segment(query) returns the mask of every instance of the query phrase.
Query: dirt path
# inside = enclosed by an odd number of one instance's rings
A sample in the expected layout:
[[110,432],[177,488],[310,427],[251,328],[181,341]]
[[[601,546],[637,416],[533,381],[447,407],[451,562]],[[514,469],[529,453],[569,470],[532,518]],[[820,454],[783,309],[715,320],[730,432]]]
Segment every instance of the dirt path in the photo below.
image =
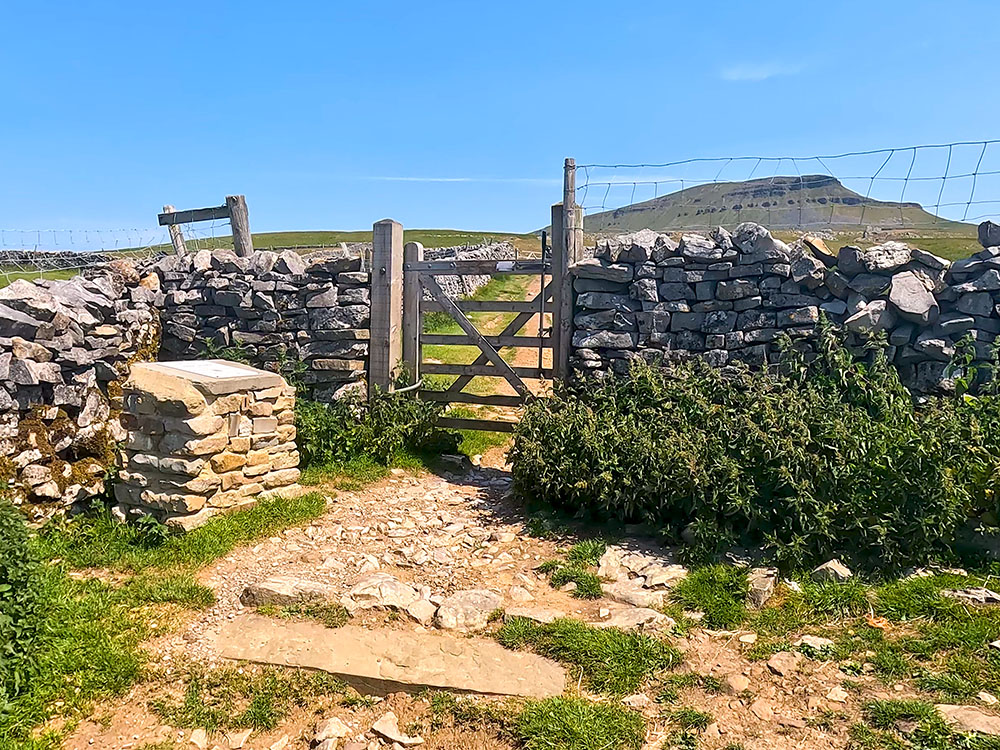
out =
[[[149,643],[154,681],[137,687],[128,696],[95,712],[111,719],[83,722],[66,743],[67,750],[116,750],[171,739],[188,748],[191,734],[165,724],[148,707],[153,698],[183,693],[182,676],[192,663],[211,668],[225,665],[214,644],[223,625],[252,612],[239,601],[244,589],[279,574],[330,586],[337,596],[347,592],[363,577],[379,571],[410,585],[434,601],[468,589],[487,589],[500,597],[502,608],[524,607],[549,610],[589,622],[599,622],[610,613],[634,609],[612,599],[582,600],[550,587],[547,578],[534,570],[540,562],[560,555],[573,540],[540,539],[527,534],[527,519],[509,494],[509,475],[493,469],[478,469],[465,476],[396,476],[357,492],[342,492],[331,498],[326,514],[306,527],[289,529],[255,546],[237,550],[200,572],[199,579],[214,590],[217,603],[186,621],[176,630]],[[846,748],[847,728],[864,701],[876,696],[901,695],[867,675],[853,675],[851,693],[840,688],[847,677],[834,662],[801,658],[783,673],[764,662],[747,660],[753,634],[693,630],[685,637],[670,637],[686,656],[680,672],[691,671],[717,678],[723,688],[718,692],[682,687],[677,705],[690,705],[713,715],[699,747],[720,749],[733,742],[751,749]],[[326,703],[294,710],[276,729],[252,736],[243,747],[268,750],[273,746],[305,750],[318,718],[336,715],[361,736],[390,704],[403,717],[427,712],[426,700],[394,695],[385,704],[350,707]],[[648,718],[647,749],[658,748],[670,726],[667,707],[655,702],[659,688],[628,699]],[[472,727],[455,734],[454,728],[428,739],[427,747],[508,748],[508,741]],[[368,628],[424,631],[435,627],[386,610],[360,610],[350,622]],[[626,544],[664,566],[674,562],[669,552],[641,539]],[[217,735],[206,746],[228,747],[226,738]],[[367,739],[358,748],[384,747]]]

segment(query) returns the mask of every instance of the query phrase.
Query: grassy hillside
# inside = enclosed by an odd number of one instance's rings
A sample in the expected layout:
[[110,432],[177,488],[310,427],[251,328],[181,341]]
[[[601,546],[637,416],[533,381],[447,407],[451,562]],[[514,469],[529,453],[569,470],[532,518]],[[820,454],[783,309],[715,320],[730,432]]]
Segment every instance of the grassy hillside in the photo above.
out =
[[807,227],[819,227],[845,231],[866,227],[889,229],[913,227],[931,227],[935,230],[958,231],[972,226],[938,218],[915,203],[897,203],[869,199],[847,188],[832,176],[806,175],[700,185],[620,208],[585,216],[585,231],[596,233],[624,233],[646,228],[662,231],[673,231],[686,228],[709,228],[719,225],[730,227],[744,221],[753,221],[774,229]]

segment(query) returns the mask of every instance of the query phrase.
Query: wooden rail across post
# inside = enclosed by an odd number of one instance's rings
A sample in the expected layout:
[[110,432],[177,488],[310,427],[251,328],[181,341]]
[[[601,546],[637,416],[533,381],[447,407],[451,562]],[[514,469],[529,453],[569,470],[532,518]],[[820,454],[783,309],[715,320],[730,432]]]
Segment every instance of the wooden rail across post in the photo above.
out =
[[392,386],[394,369],[401,359],[402,351],[403,273],[403,226],[389,218],[374,223],[371,281],[371,307],[368,387],[370,396],[376,388],[387,392]]
[[[175,254],[179,256],[186,256],[186,248],[182,231],[180,225],[171,223],[168,227],[168,231]],[[167,204],[163,206],[163,210],[164,214],[173,214],[175,211],[175,206]]]
[[226,206],[228,207],[235,254],[241,257],[249,256],[253,251],[253,245],[249,222],[247,205],[244,195],[226,196]]
[[[419,278],[419,272],[406,270],[403,277],[403,283],[402,356],[404,365],[409,376],[411,385],[419,381],[421,353],[420,338],[422,330],[422,314],[420,308],[422,290]],[[405,264],[419,263],[423,261],[423,245],[418,242],[407,242],[404,247],[403,255]]]

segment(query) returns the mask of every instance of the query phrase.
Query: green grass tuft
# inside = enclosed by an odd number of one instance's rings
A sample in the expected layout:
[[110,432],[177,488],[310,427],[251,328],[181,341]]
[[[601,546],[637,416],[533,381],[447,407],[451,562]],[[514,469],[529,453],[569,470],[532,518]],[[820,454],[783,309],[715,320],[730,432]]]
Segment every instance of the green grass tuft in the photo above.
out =
[[601,558],[607,549],[607,545],[604,541],[592,539],[580,542],[573,546],[566,554],[566,558],[569,563],[584,565],[597,566]]
[[671,721],[683,730],[690,730],[703,731],[714,721],[714,717],[710,714],[688,707],[682,707],[670,712],[670,717]]
[[640,715],[617,704],[605,703],[595,703],[577,697],[556,697],[540,701],[529,702],[518,717],[515,724],[515,734],[525,750],[564,750],[568,748],[575,750],[640,750],[644,738],[645,722]]
[[579,668],[588,686],[595,691],[614,694],[625,694],[637,691],[646,680],[658,672],[674,667],[681,662],[681,653],[665,641],[643,634],[623,631],[615,628],[599,629],[571,619],[560,619],[548,624],[538,624],[524,618],[512,618],[497,633],[496,637],[501,644],[510,649],[529,648],[538,653]]
[[592,573],[577,565],[560,567],[552,573],[550,580],[551,587],[560,588],[571,582],[577,585],[571,592],[572,597],[586,599],[593,599],[600,598],[603,593],[600,579],[596,574]]
[[342,697],[349,689],[340,681],[325,673],[302,670],[281,670],[269,667],[259,671],[242,670],[233,667],[189,674],[183,697],[179,702],[164,698],[153,701],[151,707],[164,721],[174,726],[186,728],[203,728],[210,731],[245,728],[261,731],[273,730],[293,707],[305,705],[311,700],[322,697]]
[[747,618],[746,600],[748,587],[746,573],[742,569],[721,565],[712,565],[695,570],[679,582],[672,592],[672,599],[686,608],[704,612],[704,624],[711,628],[731,628],[737,626]]

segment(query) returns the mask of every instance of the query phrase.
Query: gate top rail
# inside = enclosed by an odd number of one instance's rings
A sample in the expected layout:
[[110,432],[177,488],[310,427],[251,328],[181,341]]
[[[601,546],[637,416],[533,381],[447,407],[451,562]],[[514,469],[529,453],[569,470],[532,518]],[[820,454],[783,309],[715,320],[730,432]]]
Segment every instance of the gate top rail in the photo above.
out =
[[444,260],[440,261],[416,261],[403,264],[403,271],[433,274],[462,275],[483,275],[501,273],[526,274],[539,274],[550,270],[550,265],[547,261],[531,260]]

